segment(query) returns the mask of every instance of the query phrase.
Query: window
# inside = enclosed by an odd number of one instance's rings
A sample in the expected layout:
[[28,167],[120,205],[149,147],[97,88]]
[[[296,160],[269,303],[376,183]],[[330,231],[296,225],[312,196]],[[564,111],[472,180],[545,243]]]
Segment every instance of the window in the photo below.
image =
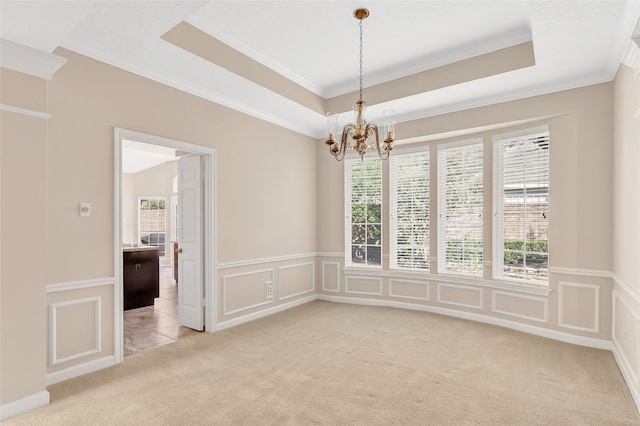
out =
[[483,277],[483,142],[465,142],[467,143],[446,144],[438,147],[438,272]]
[[424,151],[390,157],[390,212],[391,216],[390,227],[390,268],[428,270],[430,257],[429,251],[430,209],[429,151]]
[[165,256],[166,226],[166,201],[164,198],[142,197],[139,200],[139,241],[142,246],[154,246],[159,247],[159,254],[161,257]]
[[523,136],[513,137],[498,136],[494,138],[494,207],[496,219],[494,223],[494,277],[499,278],[532,281],[539,283],[548,284],[549,274],[549,258],[548,254],[549,230],[549,132],[545,131],[529,132]]
[[351,266],[381,266],[382,252],[382,169],[381,160],[377,159],[363,159],[345,160],[346,204],[347,215],[346,220],[346,252],[351,254],[346,263]]

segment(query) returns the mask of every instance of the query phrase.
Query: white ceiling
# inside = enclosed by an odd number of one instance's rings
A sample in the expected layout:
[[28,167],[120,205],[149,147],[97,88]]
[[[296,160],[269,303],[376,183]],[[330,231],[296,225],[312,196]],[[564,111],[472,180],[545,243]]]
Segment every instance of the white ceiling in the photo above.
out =
[[121,153],[122,159],[122,173],[136,173],[167,162],[177,160],[176,153],[174,149],[164,147],[130,140],[123,140]]
[[534,0],[488,1],[118,1],[1,1],[0,6],[0,37],[50,53],[60,46],[314,137],[323,137],[324,116],[162,39],[162,35],[182,21],[186,21],[321,96],[331,97],[358,89],[358,22],[352,15],[354,9],[365,6],[372,14],[364,22],[364,87],[527,41],[533,41],[536,62],[534,66],[389,101],[369,108],[368,113],[374,116],[386,108],[395,108],[399,121],[423,117],[608,81],[613,78],[640,15],[640,0],[614,1],[540,1]]

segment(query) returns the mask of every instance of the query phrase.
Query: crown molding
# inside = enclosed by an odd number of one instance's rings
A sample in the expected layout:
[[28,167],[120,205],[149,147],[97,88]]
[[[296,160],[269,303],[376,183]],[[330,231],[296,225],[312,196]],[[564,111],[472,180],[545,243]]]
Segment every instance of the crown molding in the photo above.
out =
[[51,80],[54,74],[67,62],[66,58],[51,53],[45,52],[29,47],[4,39],[0,39],[0,66],[4,68],[9,69],[42,79]]
[[631,37],[624,55],[622,58],[621,63],[635,70],[635,78],[637,79],[640,75],[640,34]]

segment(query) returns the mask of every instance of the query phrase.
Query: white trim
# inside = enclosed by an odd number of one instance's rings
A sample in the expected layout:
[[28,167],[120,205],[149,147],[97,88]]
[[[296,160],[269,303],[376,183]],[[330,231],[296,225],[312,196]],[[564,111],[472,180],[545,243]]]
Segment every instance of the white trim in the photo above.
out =
[[45,112],[38,111],[29,109],[7,104],[0,104],[0,110],[19,114],[36,118],[43,119],[47,120],[51,118],[51,115]]
[[[600,287],[599,285],[568,282],[564,281],[560,281],[558,285],[559,287],[559,304],[558,315],[559,313],[558,325],[561,327],[581,331],[599,333],[600,311],[599,307],[600,293]],[[594,289],[594,305],[595,309],[594,316],[594,327],[592,328],[578,326],[565,323],[563,314],[564,310],[563,308],[564,294],[564,287],[570,287]]]
[[[50,319],[49,323],[50,353],[50,363],[52,366],[64,363],[69,361],[99,353],[102,351],[101,340],[102,329],[101,316],[101,297],[90,297],[88,298],[78,299],[49,304],[49,309]],[[87,304],[94,303],[94,321],[95,325],[94,334],[94,348],[78,353],[60,358],[57,357],[57,317],[58,309],[81,304]]]
[[[463,285],[459,285],[444,283],[437,283],[436,289],[437,291],[437,302],[443,304],[462,307],[468,308],[479,309],[483,309],[484,305],[483,294],[483,288],[474,287]],[[479,293],[479,305],[471,305],[464,303],[443,300],[441,297],[441,287],[456,288],[475,291]]]
[[297,306],[311,302],[317,299],[318,295],[313,295],[299,299],[272,307],[240,317],[225,321],[216,324],[216,330],[222,330],[226,329],[251,321],[283,311],[290,309]]
[[637,409],[640,414],[640,390],[636,384],[636,382],[633,377],[634,377],[628,368],[626,358],[618,349],[615,342],[611,350],[615,360],[626,384],[633,399]]
[[315,253],[300,253],[302,254],[287,255],[264,258],[253,259],[219,263],[217,267],[218,270],[224,269],[235,268],[250,266],[267,263],[279,262],[302,259],[311,257],[315,257],[319,254]]
[[582,276],[593,277],[608,278],[612,278],[612,274],[610,271],[602,270],[597,270],[576,268],[554,267],[549,268],[550,273],[554,273],[566,275]]
[[[421,301],[430,301],[430,286],[429,282],[424,282],[407,280],[391,279],[389,281],[389,297],[393,297]],[[393,291],[393,283],[401,283],[421,285],[426,288],[426,297],[422,297],[410,296],[394,294]]]
[[[285,300],[308,293],[315,292],[316,288],[315,275],[315,262],[308,262],[306,263],[302,263],[290,265],[282,266],[278,267],[278,297],[280,301]],[[311,277],[312,285],[311,289],[306,290],[296,293],[284,296],[282,296],[282,275],[281,271],[285,269],[290,269],[298,267],[306,266],[311,265]]]
[[23,73],[34,77],[51,80],[54,74],[67,62],[67,58],[55,54],[42,51],[20,44],[4,39],[0,39],[1,65],[2,67]]
[[615,288],[612,293],[612,351],[613,355],[635,403],[638,410],[640,413],[640,390],[638,387],[638,378],[633,366],[627,357],[622,345],[620,343],[616,338],[616,299],[625,306],[625,307],[634,318],[636,322],[640,319],[636,311],[629,306],[627,301],[620,297]]
[[[523,319],[528,320],[539,322],[547,324],[549,316],[549,303],[548,299],[545,299],[523,295],[516,294],[493,290],[492,293],[492,312],[494,313],[501,314]],[[538,302],[542,302],[544,306],[543,318],[533,317],[525,315],[507,311],[500,310],[496,308],[496,295],[502,295],[510,297],[533,301]]]
[[340,258],[344,258],[345,254],[341,252],[318,252],[315,254],[319,257],[323,257]]
[[531,325],[513,322],[505,319],[492,317],[480,314],[454,310],[435,306],[414,304],[410,303],[377,299],[351,298],[351,297],[327,295],[318,295],[319,300],[357,305],[376,306],[391,307],[405,309],[422,311],[484,323],[500,326],[519,331],[568,343],[607,350],[612,350],[612,341],[575,335]]
[[268,300],[252,305],[247,306],[230,311],[227,310],[227,280],[230,278],[234,278],[242,276],[255,275],[266,272],[270,272],[271,277],[268,281],[274,282],[275,280],[274,276],[275,272],[274,268],[270,268],[268,269],[264,269],[222,276],[222,280],[223,284],[222,286],[223,308],[223,315],[225,316],[233,314],[265,305],[274,303],[273,297],[270,298],[265,295]]
[[[627,344],[624,342],[620,343],[616,338],[616,333],[615,333],[617,325],[615,320],[616,316],[616,299],[620,302],[634,318],[636,322],[640,321],[640,317],[633,308],[629,306],[628,302],[621,298],[617,291],[614,290],[612,296],[612,340],[613,346],[619,350],[619,355],[621,360],[624,361],[624,366],[627,370],[627,373],[631,376],[633,383],[638,383],[638,378],[636,369],[627,357],[625,351],[621,349]],[[638,348],[634,348],[636,352]]]
[[[341,266],[340,262],[330,262],[322,261],[322,272],[321,270],[322,275],[321,279],[322,281],[322,291],[340,293],[340,270]],[[325,265],[336,265],[336,281],[337,289],[329,289],[325,287]]]
[[48,284],[46,286],[46,294],[52,293],[90,288],[112,285],[116,284],[115,283],[115,277],[107,277],[103,278],[99,278],[83,280],[65,282]]
[[93,360],[58,371],[46,374],[46,384],[47,386],[97,371],[106,368],[113,366],[116,364],[114,355],[110,355],[105,357]]
[[122,143],[124,139],[162,146],[199,155],[203,158],[204,168],[203,202],[204,242],[203,267],[204,293],[204,325],[207,332],[215,331],[216,285],[217,247],[216,235],[217,225],[217,151],[213,148],[126,129],[114,127],[114,268],[115,274],[114,297],[114,343],[115,363],[123,363],[123,322],[122,261],[122,217],[121,204]]
[[623,290],[633,299],[637,302],[640,302],[640,292],[639,292],[625,282],[615,274],[611,272],[611,276],[615,284],[616,284]]
[[383,282],[382,278],[364,277],[359,279],[374,281],[378,281],[378,285],[379,287],[378,292],[360,291],[349,291],[349,279],[352,277],[345,276],[345,293],[350,294],[372,295],[376,295],[383,296]]
[[550,287],[537,285],[528,283],[519,283],[508,281],[492,281],[447,274],[432,274],[394,270],[378,270],[359,268],[344,268],[343,270],[345,275],[369,276],[396,278],[403,278],[422,279],[430,281],[435,281],[457,283],[490,288],[507,290],[517,292],[547,296],[551,294],[552,290]]
[[32,394],[14,401],[8,402],[0,405],[0,422],[27,412],[49,404],[50,402],[50,395],[48,391],[44,390],[37,393]]

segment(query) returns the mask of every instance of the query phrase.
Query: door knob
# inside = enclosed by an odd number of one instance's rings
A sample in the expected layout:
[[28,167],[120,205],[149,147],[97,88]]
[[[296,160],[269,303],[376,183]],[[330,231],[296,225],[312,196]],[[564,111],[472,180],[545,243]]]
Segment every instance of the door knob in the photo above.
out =
[[180,247],[177,251],[179,254],[183,252],[183,249],[181,248]]

